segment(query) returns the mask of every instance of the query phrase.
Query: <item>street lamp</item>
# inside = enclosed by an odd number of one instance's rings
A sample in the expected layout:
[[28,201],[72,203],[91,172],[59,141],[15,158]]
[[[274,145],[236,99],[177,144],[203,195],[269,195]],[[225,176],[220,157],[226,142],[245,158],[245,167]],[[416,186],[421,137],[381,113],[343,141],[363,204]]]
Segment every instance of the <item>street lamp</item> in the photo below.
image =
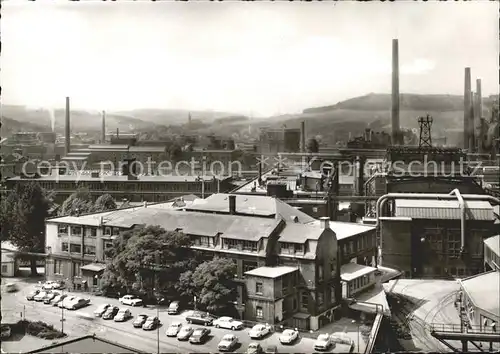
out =
[[361,353],[361,351],[359,347],[359,337],[360,327],[359,323],[355,320],[352,320],[352,323],[357,325],[357,347],[358,353]]
[[[160,354],[160,332],[159,327],[160,329],[159,322],[157,325],[157,354]],[[157,315],[158,321],[160,321],[159,318],[159,298],[160,297],[156,296],[156,288],[153,288],[154,294],[156,299],[156,303]]]

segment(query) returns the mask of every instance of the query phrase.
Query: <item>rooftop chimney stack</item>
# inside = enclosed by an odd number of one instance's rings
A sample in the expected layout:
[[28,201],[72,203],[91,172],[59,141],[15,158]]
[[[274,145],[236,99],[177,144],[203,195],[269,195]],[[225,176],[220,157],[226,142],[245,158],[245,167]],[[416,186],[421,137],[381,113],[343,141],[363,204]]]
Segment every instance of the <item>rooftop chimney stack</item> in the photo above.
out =
[[391,114],[392,136],[392,145],[400,145],[400,116],[399,118],[400,110],[400,104],[399,81],[399,54],[398,39],[393,39],[392,44],[392,103]]
[[329,225],[330,218],[328,217],[321,217],[320,220],[320,224],[322,229],[330,229],[330,223]]
[[464,108],[463,131],[463,139],[464,149],[469,149],[470,123],[471,101],[471,72],[469,67],[466,67],[465,70],[464,94]]
[[65,111],[65,151],[66,155],[70,153],[70,98],[66,96]]
[[305,121],[302,121],[301,124],[301,142],[300,140],[301,147],[301,151],[302,153],[306,152],[306,142],[305,133]]
[[101,143],[105,143],[106,139],[106,122],[105,124],[106,115],[105,111],[102,111],[102,124],[101,139]]
[[236,213],[236,196],[234,195],[229,195],[229,212],[231,215],[235,215]]
[[116,137],[118,140],[119,136],[119,128],[117,128],[116,131]]

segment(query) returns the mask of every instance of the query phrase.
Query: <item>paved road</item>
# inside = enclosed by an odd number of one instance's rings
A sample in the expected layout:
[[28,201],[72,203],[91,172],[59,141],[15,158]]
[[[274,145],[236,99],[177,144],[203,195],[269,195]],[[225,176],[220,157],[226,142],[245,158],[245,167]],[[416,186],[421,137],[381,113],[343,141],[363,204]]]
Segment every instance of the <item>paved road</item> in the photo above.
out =
[[[141,313],[153,316],[158,315],[162,324],[160,331],[149,331],[133,328],[132,320],[122,323],[96,318],[89,320],[81,317],[82,313],[92,314],[99,304],[108,303],[121,307],[128,307],[119,304],[119,300],[93,296],[88,296],[91,300],[90,306],[76,311],[62,310],[53,306],[26,300],[26,294],[36,287],[32,285],[27,285],[20,281],[20,290],[16,293],[5,293],[2,288],[2,312],[5,319],[12,317],[18,319],[24,310],[26,319],[33,320],[38,319],[51,324],[57,327],[61,327],[61,320],[64,316],[64,332],[71,336],[81,336],[94,333],[98,336],[141,350],[153,353],[157,352],[158,338],[159,336],[160,352],[185,352],[198,353],[217,352],[217,346],[223,335],[232,331],[210,327],[212,335],[206,344],[199,346],[193,345],[188,342],[181,342],[174,338],[170,338],[165,335],[165,331],[171,322],[180,322],[185,323],[184,317],[180,315],[168,315],[165,308],[157,309],[153,307],[145,308],[139,308],[129,307],[134,317]],[[314,340],[309,338],[301,338],[292,346],[282,346],[279,342],[277,333],[258,341],[264,348],[270,345],[276,345],[279,352],[308,353],[312,352]],[[248,329],[235,332],[241,342],[241,346],[236,352],[245,352],[251,340],[248,335]],[[349,348],[343,345],[338,344],[331,352],[345,352]],[[15,350],[15,348],[3,348],[5,349]]]

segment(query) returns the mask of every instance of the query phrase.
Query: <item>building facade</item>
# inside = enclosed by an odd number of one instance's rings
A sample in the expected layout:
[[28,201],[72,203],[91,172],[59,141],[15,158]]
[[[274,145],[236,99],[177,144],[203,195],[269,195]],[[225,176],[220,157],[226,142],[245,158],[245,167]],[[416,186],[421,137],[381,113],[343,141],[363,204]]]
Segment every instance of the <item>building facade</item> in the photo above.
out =
[[467,213],[465,224],[465,230],[461,231],[461,215],[458,201],[434,200],[410,200],[396,199],[394,205],[394,211],[391,217],[380,217],[380,240],[382,247],[382,253],[383,265],[403,271],[406,277],[425,278],[450,278],[468,276],[482,272],[484,265],[484,251],[483,240],[496,233],[494,223],[495,219],[492,206],[488,202],[478,201],[467,201],[466,205]]
[[484,265],[486,271],[491,270],[500,270],[500,235],[496,235],[488,238],[484,240]]

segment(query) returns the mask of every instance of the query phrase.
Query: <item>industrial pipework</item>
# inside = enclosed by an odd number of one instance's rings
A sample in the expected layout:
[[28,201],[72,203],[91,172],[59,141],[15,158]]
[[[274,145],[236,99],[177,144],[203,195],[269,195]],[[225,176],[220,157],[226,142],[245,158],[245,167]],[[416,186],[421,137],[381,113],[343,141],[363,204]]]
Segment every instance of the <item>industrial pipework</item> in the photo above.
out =
[[376,231],[380,234],[379,255],[382,255],[383,236],[380,232],[380,219],[384,205],[388,200],[401,199],[413,199],[436,200],[459,200],[461,211],[461,253],[465,252],[465,222],[466,214],[465,201],[469,200],[482,201],[487,201],[495,205],[500,205],[500,199],[494,197],[490,195],[484,195],[468,194],[462,195],[457,188],[448,194],[400,193],[390,193],[383,196],[378,199],[376,205]]

